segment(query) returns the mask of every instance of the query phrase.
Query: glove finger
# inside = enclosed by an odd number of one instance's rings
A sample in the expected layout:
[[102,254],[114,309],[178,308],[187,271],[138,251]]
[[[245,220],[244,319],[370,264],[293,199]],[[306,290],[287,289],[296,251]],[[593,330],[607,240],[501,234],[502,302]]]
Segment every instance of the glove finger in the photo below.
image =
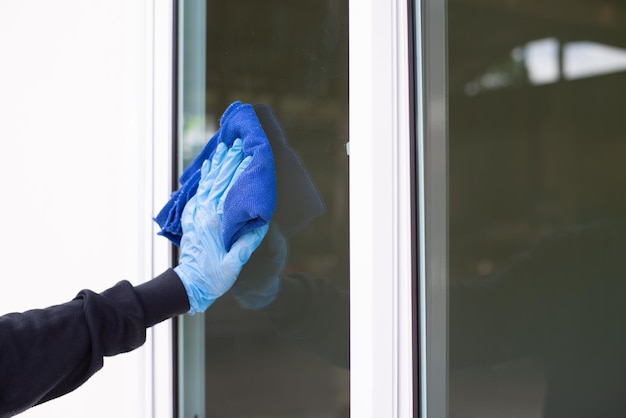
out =
[[222,163],[229,149],[227,145],[225,143],[221,142],[217,145],[217,146],[213,156],[212,159],[212,165],[215,165],[219,167]]
[[197,205],[197,196],[194,195],[185,205],[181,218],[181,227],[184,235],[189,230],[193,223],[194,216]]
[[196,194],[201,201],[204,202],[209,198],[209,195],[214,186],[216,180],[220,172],[221,166],[228,151],[228,147],[223,143],[219,143],[217,146],[211,161],[207,160],[204,161],[201,170],[201,179]]
[[222,196],[228,187],[237,168],[243,159],[242,141],[240,139],[236,139],[233,144],[233,145],[227,152],[220,166],[220,168],[212,188],[209,194],[209,201],[213,203],[215,207],[218,205],[220,197]]
[[195,195],[202,195],[206,194],[206,191],[212,187],[208,178],[208,174],[211,168],[211,160],[208,159],[203,161],[201,168],[201,175],[197,190]]
[[223,214],[223,210],[224,202],[230,190],[236,182],[239,177],[247,168],[252,160],[253,156],[248,156],[241,162],[235,171],[226,189],[220,198],[217,208],[217,214]]

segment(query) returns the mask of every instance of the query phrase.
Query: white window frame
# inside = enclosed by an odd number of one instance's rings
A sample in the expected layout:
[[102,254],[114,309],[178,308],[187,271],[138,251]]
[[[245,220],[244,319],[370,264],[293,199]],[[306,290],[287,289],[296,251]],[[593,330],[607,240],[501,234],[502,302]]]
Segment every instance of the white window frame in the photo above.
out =
[[407,0],[350,0],[350,158],[351,346],[351,415],[360,418],[414,418],[413,365],[413,333],[414,321],[412,307],[414,290],[412,283],[414,256],[412,246],[411,195],[411,131],[408,34]]
[[444,418],[448,416],[448,336],[448,215],[447,112],[447,37],[446,0],[416,0],[416,21],[420,27],[416,30],[416,68],[417,126],[419,213],[419,301],[419,380],[420,416],[424,418]]
[[[148,50],[148,61],[152,63],[152,72],[146,75],[150,86],[152,107],[151,132],[153,146],[151,160],[151,164],[147,164],[146,176],[152,179],[152,207],[151,216],[155,216],[160,207],[168,200],[173,190],[172,182],[173,162],[172,138],[174,122],[173,118],[174,100],[173,94],[175,49],[174,44],[174,11],[175,1],[161,1],[149,0],[151,17],[147,19],[150,23],[146,37],[152,40],[152,48]],[[173,345],[173,320],[168,320],[153,327],[146,342],[146,366],[145,383],[149,393],[146,401],[145,416],[155,418],[169,418],[174,416],[174,394],[175,372]],[[152,244],[152,258],[151,267],[154,274],[159,274],[171,266],[173,254],[170,242],[156,235],[159,228],[154,222],[151,236]]]

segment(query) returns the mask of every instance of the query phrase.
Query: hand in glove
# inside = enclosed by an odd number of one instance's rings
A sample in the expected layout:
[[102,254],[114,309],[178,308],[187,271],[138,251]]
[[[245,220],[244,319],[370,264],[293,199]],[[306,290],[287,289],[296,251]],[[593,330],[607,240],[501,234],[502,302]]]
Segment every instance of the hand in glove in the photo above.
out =
[[181,239],[179,265],[174,268],[185,288],[189,299],[190,309],[188,313],[203,312],[218,298],[228,291],[235,282],[243,266],[266,235],[269,225],[263,226],[242,235],[227,252],[221,237],[223,207],[225,198],[232,185],[249,164],[252,157],[243,158],[242,142],[238,138],[229,150],[223,142],[219,144],[211,161],[204,161],[201,171],[201,178],[196,194],[185,206],[181,220],[183,235]]
[[279,290],[280,282],[279,275],[286,261],[287,253],[287,243],[278,226],[275,222],[270,222],[269,230],[258,249],[254,253],[243,268],[232,290],[233,296],[238,303],[240,307],[247,309],[261,309],[273,302]]

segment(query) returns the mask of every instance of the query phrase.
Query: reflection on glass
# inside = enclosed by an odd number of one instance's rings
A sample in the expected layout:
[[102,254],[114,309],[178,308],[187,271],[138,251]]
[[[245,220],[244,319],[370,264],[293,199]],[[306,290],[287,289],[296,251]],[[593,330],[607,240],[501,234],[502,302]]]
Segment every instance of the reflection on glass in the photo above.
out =
[[465,88],[466,95],[472,96],[484,91],[514,87],[524,87],[528,85],[539,85],[555,83],[561,80],[572,80],[589,77],[599,76],[626,71],[626,49],[614,47],[593,42],[568,42],[561,44],[557,38],[546,38],[529,42],[524,45],[513,48],[503,61],[494,59],[495,63],[478,77],[466,83]]
[[563,55],[564,64],[563,67],[564,77],[568,79],[574,79],[608,74],[618,72],[626,71],[626,49],[609,46],[591,42],[573,42],[565,45]]
[[[206,313],[181,322],[179,350],[181,354],[179,410],[182,417],[195,416],[240,418],[269,417],[345,417],[349,416],[348,325],[348,158],[345,145],[348,140],[347,0],[329,0],[324,2],[183,0],[179,2],[181,19],[180,142],[183,169],[202,149],[219,127],[220,118],[228,106],[235,101],[254,105],[261,124],[269,137],[281,137],[296,158],[279,168],[280,147],[273,145],[278,189],[277,213],[293,215],[306,204],[305,189],[297,167],[304,169],[324,204],[324,212],[290,233],[276,223],[255,255],[261,261],[248,263],[254,267],[242,273],[238,287],[215,303]],[[279,295],[266,307],[263,297],[243,300],[243,295],[277,265],[282,265]],[[283,266],[279,255],[285,238],[287,253]],[[281,185],[295,184],[288,192],[281,193]]]
[[559,43],[557,39],[553,38],[547,38],[527,43],[524,47],[524,57],[530,83],[535,84],[545,84],[558,81],[560,76],[559,57]]
[[[626,417],[626,303],[626,192],[626,165],[622,162],[626,147],[622,110],[626,105],[626,73],[622,62],[626,39],[623,4],[614,1],[601,5],[593,1],[526,4],[449,0],[449,277],[449,416],[485,418]],[[508,83],[475,83],[483,74],[495,74]]]

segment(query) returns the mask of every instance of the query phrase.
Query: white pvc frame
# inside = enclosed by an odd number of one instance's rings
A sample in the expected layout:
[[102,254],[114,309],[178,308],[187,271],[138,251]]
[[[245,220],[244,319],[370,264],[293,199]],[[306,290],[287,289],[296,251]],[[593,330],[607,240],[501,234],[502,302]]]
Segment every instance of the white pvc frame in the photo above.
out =
[[[146,17],[152,24],[148,26],[147,39],[152,39],[152,49],[148,51],[151,72],[146,74],[148,89],[152,104],[150,126],[153,146],[151,160],[146,165],[146,176],[152,179],[152,204],[150,216],[155,216],[157,210],[169,199],[172,189],[173,157],[172,153],[173,111],[174,105],[173,88],[174,33],[173,29],[174,15],[174,1],[151,0],[149,9],[152,15]],[[146,345],[147,359],[145,379],[149,392],[146,403],[145,416],[152,418],[172,418],[174,411],[174,386],[173,321],[169,320],[157,325],[151,329]],[[151,278],[171,267],[172,248],[168,241],[157,236],[157,227],[153,222],[153,229],[149,240],[152,244]]]
[[[176,111],[179,119],[175,141],[178,145],[178,166],[179,172],[175,173],[176,179],[183,171],[183,142],[184,132],[183,125],[189,116],[200,122],[204,131],[205,127],[205,103],[204,99],[206,70],[206,0],[181,0],[175,13],[178,24],[178,56],[173,58],[178,70],[177,80],[178,86],[178,107]],[[206,416],[205,361],[205,314],[184,315],[177,318],[178,330],[178,359],[178,408],[177,412],[179,417],[202,417]]]
[[351,415],[360,418],[414,418],[412,336],[414,320],[412,310],[412,270],[415,256],[412,252],[411,196],[410,99],[409,85],[408,16],[407,0],[350,0],[350,177],[351,319]]
[[419,209],[419,301],[419,382],[420,416],[424,418],[444,418],[448,416],[448,368],[448,337],[448,250],[447,121],[447,51],[446,0],[415,0],[419,3],[415,9],[419,27],[416,31],[416,88],[418,129],[417,133]]

